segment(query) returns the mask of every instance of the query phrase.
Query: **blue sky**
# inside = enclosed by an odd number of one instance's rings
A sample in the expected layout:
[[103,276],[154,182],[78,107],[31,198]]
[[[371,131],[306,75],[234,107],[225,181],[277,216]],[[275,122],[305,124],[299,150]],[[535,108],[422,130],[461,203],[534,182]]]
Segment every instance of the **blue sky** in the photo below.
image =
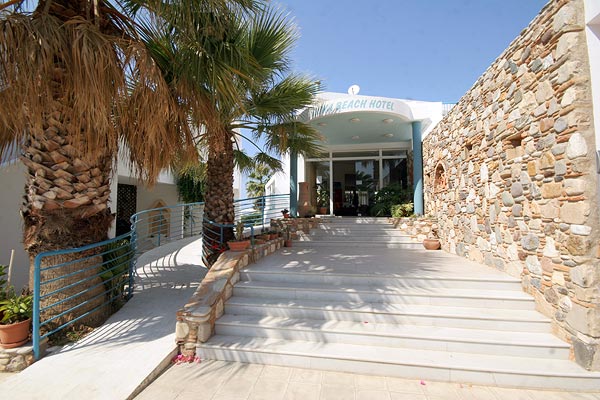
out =
[[[276,0],[279,5],[290,13],[299,29],[300,37],[292,56],[292,70],[312,75],[322,81],[325,91],[346,92],[350,85],[357,84],[361,87],[360,94],[398,98],[455,103],[459,99],[541,10],[547,1],[534,0]],[[255,152],[247,145],[250,154]]]
[[293,16],[301,34],[293,55],[293,68],[321,79],[327,91],[346,92],[351,83],[361,86],[361,94],[432,101],[456,102],[519,33],[539,12],[547,1],[532,0],[280,0],[279,4]]

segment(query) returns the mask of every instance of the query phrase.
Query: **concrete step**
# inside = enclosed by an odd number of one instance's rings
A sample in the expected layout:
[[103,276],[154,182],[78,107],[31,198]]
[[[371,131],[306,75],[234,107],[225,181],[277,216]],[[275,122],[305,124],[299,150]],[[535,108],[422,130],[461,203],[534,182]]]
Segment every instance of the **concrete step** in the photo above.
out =
[[253,268],[244,269],[240,271],[240,280],[248,281],[277,282],[281,283],[294,282],[298,284],[312,284],[343,285],[348,287],[368,285],[375,286],[381,290],[395,290],[405,288],[445,288],[468,289],[497,290],[512,290],[517,291],[521,290],[521,284],[519,280],[508,275],[504,276],[497,275],[489,276],[482,273],[480,277],[464,276],[444,276],[435,274],[419,276],[409,271],[404,273],[392,274],[343,273],[328,273],[320,271],[308,272],[287,272],[281,269],[262,269],[253,266]]
[[376,248],[403,249],[407,250],[418,249],[422,249],[423,247],[422,243],[405,240],[388,243],[382,242],[368,242],[360,240],[359,241],[353,240],[319,240],[317,241],[294,241],[293,246],[300,248],[329,247],[335,246],[336,247]]
[[276,298],[298,300],[307,299],[338,302],[378,302],[398,304],[414,304],[465,307],[477,307],[509,309],[535,310],[535,303],[533,298],[520,290],[491,290],[433,287],[422,288],[416,287],[395,288],[387,289],[376,286],[362,285],[334,285],[323,283],[313,283],[309,284],[291,281],[287,282],[252,281],[237,282],[234,288],[234,295],[242,297]]
[[513,332],[509,335],[504,331],[482,330],[409,325],[398,325],[343,321],[304,320],[252,315],[225,315],[216,322],[216,334],[230,336],[244,336],[329,343],[346,343],[351,344],[451,351],[470,353],[563,359],[569,358],[569,345],[548,333]]
[[537,312],[526,310],[494,309],[485,308],[395,304],[377,303],[324,302],[320,300],[294,300],[232,296],[225,305],[226,314],[269,316],[297,319],[304,319],[350,321],[369,323],[440,326],[445,327],[527,332],[550,332],[550,320]]
[[299,235],[298,241],[321,242],[343,242],[350,241],[355,242],[376,243],[415,243],[422,247],[421,242],[413,241],[410,236],[402,235],[392,235],[370,234],[352,234],[348,235],[342,234],[338,235],[320,234],[310,235]]
[[469,382],[477,384],[571,390],[600,390],[600,373],[588,372],[571,361],[542,358],[518,357],[465,353],[461,352],[397,348],[379,346],[305,341],[295,341],[269,338],[215,335],[207,342],[198,346],[198,353],[201,358],[309,368],[421,379],[462,382]]
[[367,236],[371,235],[378,236],[390,236],[409,237],[409,236],[396,229],[390,228],[380,228],[367,226],[367,227],[359,229],[351,228],[341,228],[325,227],[312,230],[307,236],[322,237],[329,235],[332,236],[353,236],[351,235]]

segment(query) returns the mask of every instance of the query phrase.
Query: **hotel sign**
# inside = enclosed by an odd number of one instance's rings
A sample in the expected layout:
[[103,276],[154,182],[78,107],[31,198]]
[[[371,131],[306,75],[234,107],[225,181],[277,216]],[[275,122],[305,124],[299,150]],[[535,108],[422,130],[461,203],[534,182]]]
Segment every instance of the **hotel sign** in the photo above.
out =
[[353,110],[394,111],[394,101],[375,99],[350,99],[352,100],[336,101],[330,101],[323,104],[320,108],[319,113],[326,114],[342,111]]

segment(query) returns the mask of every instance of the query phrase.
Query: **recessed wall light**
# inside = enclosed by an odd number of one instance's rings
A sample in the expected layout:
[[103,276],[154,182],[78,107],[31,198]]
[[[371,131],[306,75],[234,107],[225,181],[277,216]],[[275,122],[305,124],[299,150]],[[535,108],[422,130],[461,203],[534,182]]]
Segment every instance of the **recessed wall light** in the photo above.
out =
[[383,137],[390,138],[394,136],[394,134],[392,133],[386,133],[382,135]]
[[385,120],[384,118],[382,122],[386,124],[390,124],[390,123],[394,122],[394,120],[390,118],[386,118]]
[[356,140],[360,139],[360,136],[356,135],[354,136],[352,136],[353,141],[354,140]]
[[351,118],[350,121],[354,123],[360,122],[360,119],[355,117],[356,118]]

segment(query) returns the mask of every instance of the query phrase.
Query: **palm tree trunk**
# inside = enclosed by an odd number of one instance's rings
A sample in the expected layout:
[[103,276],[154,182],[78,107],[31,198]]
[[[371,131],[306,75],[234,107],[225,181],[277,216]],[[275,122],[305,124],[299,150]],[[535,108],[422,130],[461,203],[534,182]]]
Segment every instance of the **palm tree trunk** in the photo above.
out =
[[209,268],[215,262],[218,255],[223,248],[219,248],[221,234],[224,244],[233,238],[233,228],[222,229],[214,224],[233,224],[235,216],[234,205],[233,179],[234,167],[233,142],[232,144],[233,133],[226,130],[219,134],[210,135],[208,158],[206,169],[205,202],[203,232],[203,260]]
[[[21,158],[26,167],[25,197],[21,210],[24,222],[24,246],[31,260],[40,252],[78,247],[106,239],[112,218],[107,205],[110,194],[110,180],[113,160],[108,150],[108,143],[102,148],[98,148],[93,156],[80,159],[80,153],[64,128],[69,122],[61,111],[68,107],[68,101],[58,95],[45,118],[42,130],[36,131],[32,130],[23,144],[23,154]],[[58,326],[70,319],[97,308],[96,312],[78,322],[82,324],[95,325],[105,320],[107,309],[101,306],[105,301],[103,280],[97,274],[103,257],[96,256],[100,251],[50,257],[42,260],[42,267],[60,264],[87,257],[85,261],[79,261],[42,273],[42,282],[66,275],[71,275],[41,287],[41,296],[68,285],[72,287],[43,299],[41,303],[42,308],[76,295],[74,299],[64,301],[45,312],[42,319],[57,315],[83,302],[88,302],[83,306],[53,321],[52,327]],[[30,286],[33,287],[34,265],[31,261],[30,272]]]

